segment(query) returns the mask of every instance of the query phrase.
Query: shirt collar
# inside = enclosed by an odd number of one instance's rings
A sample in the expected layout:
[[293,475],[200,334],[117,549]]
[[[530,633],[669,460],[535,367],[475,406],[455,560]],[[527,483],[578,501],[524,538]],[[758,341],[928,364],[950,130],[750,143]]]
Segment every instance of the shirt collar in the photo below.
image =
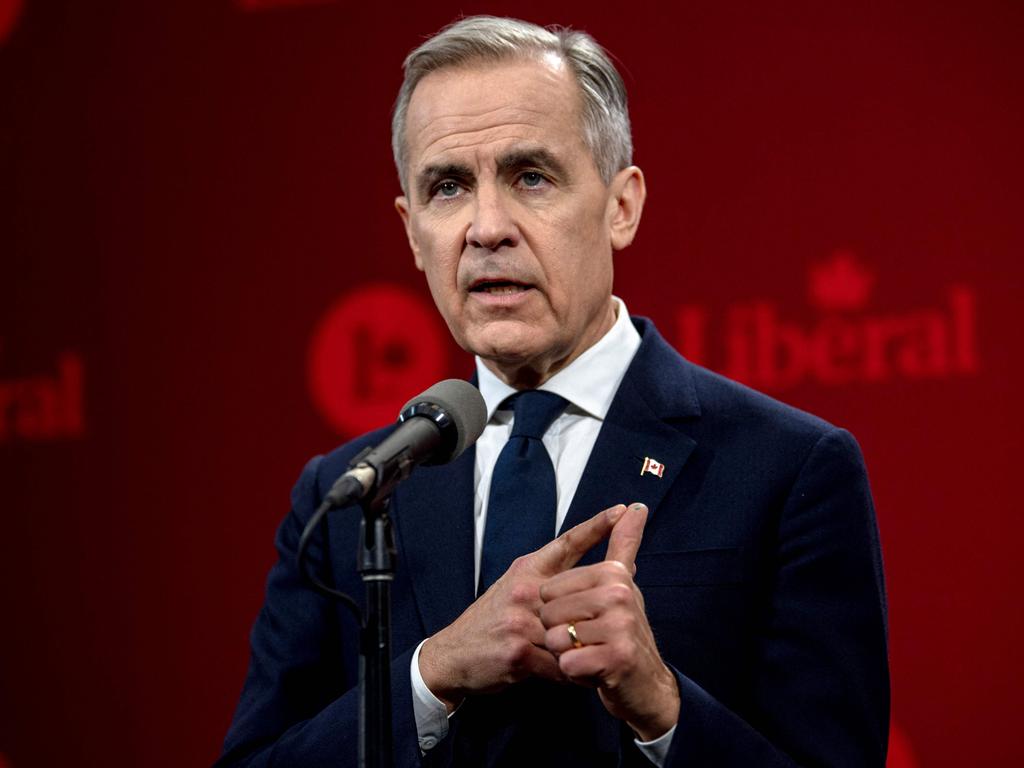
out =
[[[624,301],[613,296],[616,307],[616,321],[604,336],[569,365],[544,382],[539,388],[562,396],[577,408],[600,420],[604,419],[629,365],[641,342],[641,337],[631,322]],[[476,357],[476,366],[480,391],[487,407],[488,422],[492,419],[500,404],[516,391],[501,380],[484,365],[481,359]]]

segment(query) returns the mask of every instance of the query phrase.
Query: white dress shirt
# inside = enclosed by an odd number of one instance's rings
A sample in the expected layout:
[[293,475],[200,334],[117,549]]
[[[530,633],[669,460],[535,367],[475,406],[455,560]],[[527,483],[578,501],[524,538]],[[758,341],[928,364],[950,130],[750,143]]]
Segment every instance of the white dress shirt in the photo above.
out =
[[[617,320],[604,336],[575,360],[541,385],[539,389],[558,394],[570,403],[546,431],[542,439],[555,468],[557,502],[553,538],[561,528],[603,422],[626,371],[642,340],[630,321],[625,304],[615,296]],[[478,582],[491,479],[498,456],[510,436],[514,417],[513,410],[498,410],[501,403],[517,391],[499,379],[477,357],[476,366],[480,391],[486,404],[488,421],[476,445],[474,510],[475,518],[474,574]],[[448,732],[448,714],[445,705],[432,694],[423,681],[418,664],[419,646],[412,657],[411,670],[414,709],[421,751],[426,751],[434,747]],[[635,742],[645,755],[657,765],[663,765],[675,727],[652,742]]]

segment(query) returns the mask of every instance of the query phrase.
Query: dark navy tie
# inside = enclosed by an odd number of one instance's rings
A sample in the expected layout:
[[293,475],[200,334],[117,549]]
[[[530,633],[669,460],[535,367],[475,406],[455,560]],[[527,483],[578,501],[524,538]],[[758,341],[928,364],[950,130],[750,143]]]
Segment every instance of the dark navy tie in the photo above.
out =
[[552,461],[542,441],[543,434],[569,403],[557,394],[539,390],[527,390],[512,396],[504,402],[513,404],[515,414],[511,435],[498,457],[491,480],[482,551],[478,595],[482,593],[506,571],[515,558],[533,551],[550,541],[554,537],[556,513],[556,482]]

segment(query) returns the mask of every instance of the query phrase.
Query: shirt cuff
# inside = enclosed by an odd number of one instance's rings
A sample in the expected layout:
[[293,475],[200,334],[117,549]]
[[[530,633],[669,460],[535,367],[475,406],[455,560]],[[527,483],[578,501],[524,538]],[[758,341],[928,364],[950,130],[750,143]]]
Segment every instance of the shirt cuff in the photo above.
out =
[[412,657],[410,671],[413,707],[420,750],[425,753],[432,749],[447,735],[449,728],[447,707],[428,688],[421,675],[418,662],[419,656],[424,640],[416,648]]
[[636,745],[647,759],[659,768],[664,766],[676,727],[674,724],[665,734],[651,741],[644,742],[637,739],[633,739]]

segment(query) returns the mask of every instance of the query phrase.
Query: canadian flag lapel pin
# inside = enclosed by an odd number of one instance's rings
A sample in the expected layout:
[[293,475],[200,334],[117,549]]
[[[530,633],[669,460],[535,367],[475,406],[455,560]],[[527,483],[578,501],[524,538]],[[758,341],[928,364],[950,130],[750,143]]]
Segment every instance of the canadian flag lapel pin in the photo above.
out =
[[656,460],[649,457],[645,457],[641,472],[641,476],[645,474],[652,474],[660,478],[663,476],[664,469],[664,465]]

